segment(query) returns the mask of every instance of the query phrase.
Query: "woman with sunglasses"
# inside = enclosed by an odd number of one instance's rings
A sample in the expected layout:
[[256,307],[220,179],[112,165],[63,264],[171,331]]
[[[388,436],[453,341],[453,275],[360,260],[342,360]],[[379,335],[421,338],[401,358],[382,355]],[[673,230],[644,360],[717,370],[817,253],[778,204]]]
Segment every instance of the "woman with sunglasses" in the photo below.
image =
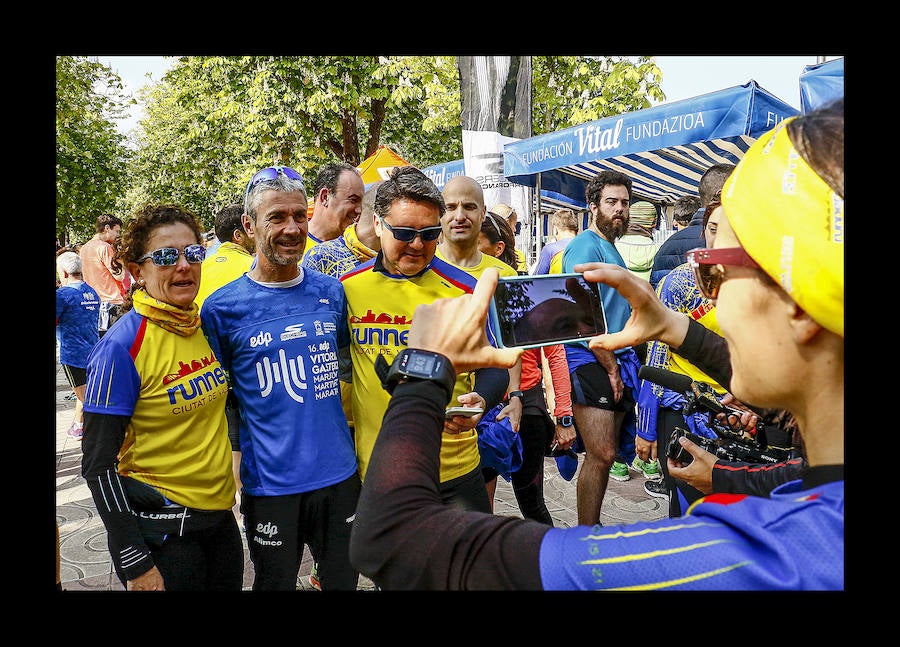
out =
[[[721,367],[714,376],[744,403],[789,410],[797,417],[810,467],[802,478],[776,487],[768,497],[714,494],[697,500],[681,518],[606,527],[549,528],[530,520],[486,515],[441,507],[435,483],[439,445],[439,416],[448,396],[438,380],[397,385],[388,408],[360,498],[351,544],[351,560],[382,589],[775,590],[842,590],[844,586],[844,309],[843,100],[816,111],[784,120],[751,146],[723,188],[723,213],[713,248],[694,254],[694,262],[709,269],[697,278],[708,298],[717,298],[718,319],[726,340],[662,304],[649,284],[616,265],[592,262],[574,266],[589,280],[611,286],[630,302],[632,314],[623,330],[592,338],[591,348],[610,350],[660,338],[695,363]],[[472,294],[418,307],[408,339],[409,347],[446,357],[458,372],[485,365],[510,367],[523,351],[489,346],[481,332],[498,275],[486,271]]]
[[224,371],[201,330],[199,312],[195,303],[205,251],[197,218],[178,205],[147,205],[128,219],[117,253],[135,279],[124,315],[94,347],[88,360],[82,470],[107,533],[114,570],[127,590],[241,590],[243,581],[243,546],[234,515],[235,484],[231,468],[231,451],[224,412],[228,386]]

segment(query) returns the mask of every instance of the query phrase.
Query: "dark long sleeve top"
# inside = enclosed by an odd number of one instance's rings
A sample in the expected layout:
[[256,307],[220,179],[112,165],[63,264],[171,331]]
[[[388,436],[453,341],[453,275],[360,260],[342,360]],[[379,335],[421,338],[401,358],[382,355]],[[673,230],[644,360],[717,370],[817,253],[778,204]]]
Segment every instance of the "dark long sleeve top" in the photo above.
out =
[[359,501],[351,539],[350,558],[355,568],[385,590],[492,590],[501,589],[540,590],[539,550],[543,536],[551,526],[517,518],[456,509],[443,504],[438,490],[439,456],[447,394],[442,387],[430,381],[413,381],[397,385],[385,414]]

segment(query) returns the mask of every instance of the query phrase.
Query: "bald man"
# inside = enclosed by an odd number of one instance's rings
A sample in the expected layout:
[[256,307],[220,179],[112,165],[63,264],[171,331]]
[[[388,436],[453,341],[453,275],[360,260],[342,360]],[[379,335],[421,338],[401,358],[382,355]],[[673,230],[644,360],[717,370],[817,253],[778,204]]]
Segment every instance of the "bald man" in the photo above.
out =
[[[442,193],[447,209],[441,219],[442,235],[435,255],[479,279],[487,267],[496,267],[501,276],[516,276],[516,270],[498,258],[483,253],[479,250],[478,241],[482,225],[487,213],[482,186],[474,179],[465,175],[452,177],[444,186]],[[514,397],[509,399],[512,409],[508,414],[514,430],[518,431],[522,410],[522,397]],[[498,473],[491,468],[485,468],[484,477],[492,508]],[[510,371],[509,393],[519,392],[521,377],[521,359]]]

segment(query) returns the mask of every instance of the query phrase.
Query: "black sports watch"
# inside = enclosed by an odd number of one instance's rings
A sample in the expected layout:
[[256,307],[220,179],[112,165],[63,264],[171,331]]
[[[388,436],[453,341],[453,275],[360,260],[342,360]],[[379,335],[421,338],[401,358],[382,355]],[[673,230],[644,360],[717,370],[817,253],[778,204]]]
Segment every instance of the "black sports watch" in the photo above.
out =
[[569,427],[573,426],[574,422],[572,415],[563,415],[558,418],[558,424],[564,427]]
[[516,397],[520,399],[520,401],[524,401],[524,392],[520,390],[513,390],[515,391],[510,391],[508,396],[508,400],[514,397]]
[[419,349],[405,348],[397,355],[389,367],[381,353],[376,359],[375,368],[384,389],[392,394],[397,384],[411,380],[428,380],[436,382],[445,388],[446,394],[446,402],[450,402],[455,386],[457,375],[451,361],[445,356],[435,352]]

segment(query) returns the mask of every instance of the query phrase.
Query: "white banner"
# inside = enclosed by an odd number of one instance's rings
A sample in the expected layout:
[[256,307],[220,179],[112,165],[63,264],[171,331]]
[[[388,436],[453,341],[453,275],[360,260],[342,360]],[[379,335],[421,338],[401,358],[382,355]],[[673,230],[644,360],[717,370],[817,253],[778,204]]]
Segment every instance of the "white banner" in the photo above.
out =
[[[496,132],[463,130],[463,143],[465,175],[473,178],[483,187],[485,204],[488,209],[497,204],[507,204],[515,210],[521,227],[520,233],[517,237],[517,246],[524,250],[531,250],[532,197],[533,189],[510,181],[504,176],[503,147],[506,143],[520,141],[516,138],[504,136]],[[529,263],[534,259],[529,258]]]

